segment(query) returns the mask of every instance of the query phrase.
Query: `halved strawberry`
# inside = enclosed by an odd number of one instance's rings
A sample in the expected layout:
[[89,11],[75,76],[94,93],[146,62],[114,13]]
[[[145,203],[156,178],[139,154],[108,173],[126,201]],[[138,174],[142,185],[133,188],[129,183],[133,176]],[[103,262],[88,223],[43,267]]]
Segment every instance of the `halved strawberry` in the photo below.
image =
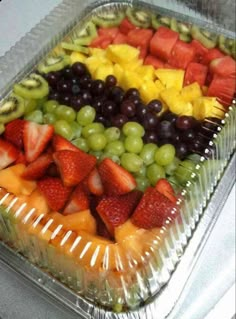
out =
[[71,196],[63,211],[63,214],[66,215],[71,214],[88,209],[89,209],[89,198],[88,194],[85,190],[82,184],[79,184],[75,189],[71,195]]
[[22,150],[23,148],[23,137],[24,125],[25,121],[20,119],[16,119],[6,124],[4,134],[4,138],[8,141],[15,145],[17,147]]
[[177,212],[175,206],[168,198],[152,187],[148,187],[133,214],[131,220],[133,224],[141,228],[149,229],[157,227],[162,227],[167,219],[171,219],[175,217]]
[[121,195],[129,192],[133,190],[136,186],[136,182],[133,176],[127,171],[125,169],[114,162],[109,158],[104,158],[101,162],[98,168],[99,173],[104,187],[105,193],[111,195]]
[[46,171],[49,166],[53,161],[52,156],[51,154],[46,153],[41,155],[40,155],[37,159],[29,164],[22,175],[23,178],[29,180],[36,180],[42,178],[45,174]]
[[79,153],[77,150],[76,152],[68,150],[62,150],[54,153],[53,156],[55,162],[59,170],[62,179],[65,186],[75,186],[81,182],[92,170],[96,164],[96,157],[88,154],[79,150]]
[[42,193],[46,200],[50,208],[55,211],[60,211],[65,205],[71,193],[72,189],[72,188],[64,186],[62,182],[59,178],[47,177],[45,177],[37,182],[37,185],[41,193]]
[[167,197],[171,201],[174,203],[176,203],[176,198],[174,190],[171,185],[166,178],[162,178],[158,180],[155,186],[155,189],[159,191],[162,194]]
[[27,160],[26,162],[25,154],[24,153],[20,151],[16,161],[15,160],[15,164],[23,164],[27,165]]
[[44,124],[46,125],[41,125],[37,123],[28,121],[25,121],[24,126],[23,140],[24,144],[25,153],[26,159],[28,162],[32,162],[38,158],[45,149],[47,146],[53,135],[54,131],[54,129],[52,125]]
[[129,217],[132,213],[137,205],[141,197],[142,192],[136,190],[125,195],[113,196],[105,196],[100,202],[96,209],[99,215],[109,231],[111,235],[114,235],[114,228],[119,226],[126,222]]
[[97,169],[98,168],[94,168],[89,174],[87,178],[87,185],[89,189],[90,192],[95,195],[100,196],[104,193],[104,190],[101,178]]
[[55,133],[52,139],[52,144],[54,151],[67,150],[76,151],[80,151],[80,149],[74,145],[69,141],[63,137]]
[[20,153],[20,151],[11,143],[1,138],[0,139],[0,170],[7,167],[8,166],[16,161]]

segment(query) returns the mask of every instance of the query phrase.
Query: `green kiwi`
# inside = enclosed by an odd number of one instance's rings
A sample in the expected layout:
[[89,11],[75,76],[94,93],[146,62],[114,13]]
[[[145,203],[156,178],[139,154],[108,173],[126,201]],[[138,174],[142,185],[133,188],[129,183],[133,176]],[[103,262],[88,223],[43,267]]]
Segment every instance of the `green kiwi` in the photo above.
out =
[[178,23],[176,19],[175,18],[171,18],[170,23],[170,28],[174,31],[179,32]]
[[231,48],[231,55],[235,60],[236,58],[236,40],[233,40],[233,42]]
[[0,123],[3,123],[1,124],[7,123],[15,119],[20,117],[24,114],[25,108],[25,103],[24,99],[16,94],[13,93],[0,103]]
[[92,19],[93,23],[98,26],[103,27],[113,27],[118,26],[125,16],[124,12],[119,11],[115,12],[115,11],[113,12],[101,12],[96,14]]
[[16,94],[26,99],[40,99],[48,95],[49,91],[49,87],[47,81],[41,76],[37,74],[33,73],[27,77],[20,82],[16,84],[15,84],[13,89]]
[[42,62],[38,65],[38,71],[41,73],[48,73],[53,71],[57,71],[61,70],[66,66],[70,64],[70,57],[66,55],[60,55],[55,57],[53,56],[49,56]]
[[0,135],[5,131],[5,127],[3,123],[0,123]]
[[161,24],[162,25],[168,27],[170,27],[171,23],[171,19],[170,18],[166,16],[162,16],[159,20],[159,21]]
[[216,35],[209,32],[196,26],[197,25],[193,25],[191,29],[191,33],[192,37],[202,43],[205,47],[209,49],[214,48],[217,44],[217,37]]
[[93,39],[97,36],[97,30],[95,25],[93,22],[89,21],[84,28],[78,35],[74,42],[77,45],[89,45]]
[[151,18],[150,14],[144,11],[136,9],[129,7],[128,7],[126,11],[126,16],[128,17],[129,21],[133,23],[135,26],[143,28],[147,28],[151,26]]
[[89,49],[88,48],[81,45],[76,44],[74,43],[62,42],[61,44],[62,48],[70,51],[74,51],[79,52],[84,54],[88,54],[89,53]]
[[191,35],[185,34],[183,33],[179,33],[179,39],[183,41],[189,43],[187,42],[191,42],[192,38]]
[[218,45],[220,50],[225,53],[229,55],[231,55],[231,49],[229,39],[225,38],[225,36],[221,35],[219,35],[218,40]]
[[[151,19],[151,24],[153,28],[157,30],[160,26],[163,26],[170,27],[171,23],[171,19],[170,18],[165,16],[161,16],[160,14],[156,13],[157,14],[152,14]],[[174,24],[172,21],[172,26],[174,26]]]
[[186,34],[191,35],[191,27],[187,24],[182,22],[178,22],[178,28],[179,32],[183,33],[181,34]]

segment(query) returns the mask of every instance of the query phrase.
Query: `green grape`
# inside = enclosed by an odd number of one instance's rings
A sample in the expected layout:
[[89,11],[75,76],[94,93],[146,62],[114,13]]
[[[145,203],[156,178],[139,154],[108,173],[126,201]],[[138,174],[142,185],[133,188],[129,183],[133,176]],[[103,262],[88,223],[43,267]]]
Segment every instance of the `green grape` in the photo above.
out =
[[119,140],[121,133],[120,129],[116,127],[109,127],[111,128],[107,128],[104,133],[107,139],[107,141],[108,143],[114,141]]
[[51,113],[47,113],[45,114],[44,114],[43,118],[43,122],[46,124],[52,124],[57,121],[57,119],[55,115],[56,114]]
[[76,118],[76,114],[75,110],[71,107],[64,105],[58,105],[56,109],[55,108],[55,113],[58,119],[62,119],[67,121],[68,122],[73,122]]
[[73,139],[75,139],[81,136],[82,127],[76,122],[74,121],[70,123],[71,128],[73,132]]
[[114,155],[121,156],[125,151],[124,145],[121,141],[117,140],[113,141],[107,144],[105,148],[105,151],[109,153]]
[[176,156],[174,159],[169,165],[165,166],[165,171],[167,175],[173,175],[175,172],[180,162],[180,158],[179,160]]
[[30,113],[36,109],[37,108],[37,104],[36,100],[30,99],[29,100],[25,99],[25,109],[24,113],[26,114]]
[[175,172],[174,176],[178,181],[178,182],[182,184],[182,185],[186,183],[190,180],[191,180],[191,176],[192,174],[195,170],[195,163],[190,160],[185,160],[180,162]]
[[143,147],[143,141],[141,137],[137,136],[130,135],[125,138],[124,144],[126,151],[130,152],[131,153],[136,153],[136,154],[140,153]]
[[103,133],[105,128],[104,129],[104,125],[101,123],[95,122],[90,124],[89,124],[83,127],[82,129],[82,133],[81,133],[84,138],[88,138],[91,135],[97,133]]
[[83,107],[78,111],[77,116],[77,121],[80,125],[85,126],[93,122],[95,118],[96,114],[96,112],[94,108],[88,105]]
[[74,140],[72,140],[72,144],[76,146],[80,149],[85,152],[88,152],[89,151],[89,147],[87,142],[84,138],[80,137],[79,137]]
[[136,174],[135,172],[135,176],[138,177],[146,177],[146,172],[147,168],[144,164]]
[[109,158],[116,163],[120,165],[121,161],[120,162],[120,157],[116,155],[112,154],[108,152],[104,152],[100,158],[100,160],[102,160],[106,158]]
[[168,176],[167,179],[176,192],[177,192],[180,186],[179,183],[177,179],[173,174],[172,176]]
[[146,189],[146,188],[150,186],[150,184],[149,180],[145,177],[136,177],[137,187],[136,187],[137,189],[142,191],[143,193]]
[[39,109],[43,109],[43,106],[44,104],[47,100],[47,96],[43,97],[45,98],[37,99],[36,101],[37,105],[36,108]]
[[60,135],[69,140],[71,140],[73,137],[73,131],[68,122],[64,120],[58,120],[52,125],[54,125],[55,133],[59,134]]
[[136,122],[128,122],[124,124],[122,128],[122,132],[127,136],[137,136],[141,137],[144,136],[145,132],[144,128],[138,123]]
[[90,154],[96,157],[98,161],[99,159],[100,161],[100,159],[103,154],[103,152],[101,151],[94,151],[90,150],[89,153]]
[[105,135],[101,133],[97,133],[90,135],[87,140],[89,146],[91,150],[96,151],[100,151],[104,149],[107,143],[107,141]]
[[143,165],[143,161],[140,157],[139,155],[132,153],[123,153],[121,157],[121,164],[124,168],[130,172],[136,173],[141,169]]
[[142,150],[140,154],[140,156],[143,160],[145,165],[149,165],[153,163],[154,163],[155,159],[155,154],[158,148],[156,144],[152,143],[149,143],[144,145]]
[[157,182],[160,178],[165,178],[165,171],[163,167],[154,163],[147,167],[147,177],[150,182],[152,186],[155,186]]
[[32,112],[25,115],[24,118],[26,120],[38,123],[39,124],[43,124],[44,120],[43,117],[43,115],[42,111],[38,110],[36,110]]
[[0,123],[0,135],[5,131],[5,127],[3,123]]
[[175,154],[175,147],[171,144],[164,144],[166,145],[162,145],[159,149],[158,148],[155,154],[155,160],[158,165],[164,166],[168,165],[174,160]]
[[46,113],[54,113],[57,108],[57,106],[60,104],[55,100],[50,100],[46,101],[43,105],[43,112]]

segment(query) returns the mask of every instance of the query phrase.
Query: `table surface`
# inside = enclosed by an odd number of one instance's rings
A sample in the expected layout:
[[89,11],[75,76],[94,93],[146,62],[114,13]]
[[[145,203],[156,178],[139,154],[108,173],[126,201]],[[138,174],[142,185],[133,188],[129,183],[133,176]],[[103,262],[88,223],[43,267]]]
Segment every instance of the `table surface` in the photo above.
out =
[[[227,200],[223,210],[196,265],[191,275],[186,288],[188,291],[188,298],[182,301],[175,310],[171,318],[176,319],[231,319],[235,313],[235,199],[235,185]],[[58,304],[49,300],[34,286],[4,265],[0,263],[0,319],[74,319],[79,317],[72,313],[70,313]],[[0,57],[17,41],[47,14],[55,6],[60,3],[60,0],[26,0],[22,1],[6,0],[1,0],[0,5]]]

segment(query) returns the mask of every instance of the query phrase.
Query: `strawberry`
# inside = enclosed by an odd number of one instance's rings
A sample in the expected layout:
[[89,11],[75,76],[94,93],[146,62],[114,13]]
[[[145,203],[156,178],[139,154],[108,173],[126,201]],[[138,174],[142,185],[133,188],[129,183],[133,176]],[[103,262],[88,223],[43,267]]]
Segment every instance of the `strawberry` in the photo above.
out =
[[27,165],[27,160],[26,162],[25,154],[24,153],[20,151],[17,159],[15,162],[15,164],[23,164]]
[[1,138],[0,139],[0,170],[5,168],[16,161],[20,153],[18,149],[11,143]]
[[109,158],[104,158],[101,162],[98,168],[99,173],[103,184],[105,193],[109,195],[121,195],[129,192],[133,190],[136,186],[136,182],[134,178],[130,173],[120,166],[114,162]]
[[29,164],[22,175],[23,178],[29,180],[34,180],[42,178],[44,176],[47,169],[52,162],[52,156],[49,154],[45,153],[45,154],[40,155],[37,159]]
[[132,213],[139,201],[142,193],[136,189],[135,191],[128,193],[124,195],[106,196],[100,201],[96,209],[100,217],[106,226],[111,235],[114,235],[114,229],[119,226],[126,222],[126,221]]
[[95,166],[96,162],[96,157],[88,154],[80,150],[76,152],[68,150],[62,150],[54,153],[53,156],[55,162],[59,170],[62,179],[65,186],[74,186],[80,183],[92,170]]
[[6,124],[4,134],[4,138],[8,141],[15,145],[18,148],[22,150],[23,148],[23,137],[24,125],[25,121],[20,119],[16,119]]
[[135,226],[142,228],[149,229],[156,227],[162,227],[165,223],[166,220],[175,217],[176,213],[176,209],[172,202],[168,198],[152,187],[148,187],[133,214],[131,220]]
[[99,174],[98,170],[95,167],[90,173],[87,178],[87,185],[90,192],[95,195],[100,196],[103,194],[104,190],[100,175]]
[[57,134],[54,134],[52,141],[52,144],[54,151],[66,150],[77,151],[81,152],[80,151],[80,149],[74,145],[69,141],[61,136]]
[[88,209],[89,209],[89,199],[88,194],[85,190],[82,184],[79,184],[75,189],[71,195],[71,196],[63,211],[63,214],[66,215],[71,214]]
[[25,121],[24,126],[23,140],[24,144],[25,153],[26,159],[28,162],[32,162],[38,158],[45,149],[47,145],[53,136],[54,130],[53,126],[48,124],[42,125],[33,122]]
[[62,182],[59,178],[47,177],[45,177],[37,182],[37,185],[39,189],[45,198],[50,208],[55,211],[60,211],[65,205],[71,193],[72,189],[72,188],[64,186]]
[[169,198],[169,200],[173,202],[174,203],[176,203],[176,198],[174,190],[171,185],[166,178],[162,178],[158,180],[155,186],[155,189],[159,191],[160,193]]

